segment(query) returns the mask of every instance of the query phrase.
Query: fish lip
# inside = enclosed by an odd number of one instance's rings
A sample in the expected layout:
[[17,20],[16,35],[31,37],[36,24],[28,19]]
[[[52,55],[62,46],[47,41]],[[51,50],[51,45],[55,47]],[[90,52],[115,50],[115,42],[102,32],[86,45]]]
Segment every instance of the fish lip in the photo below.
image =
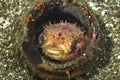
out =
[[50,49],[46,49],[46,54],[56,55],[60,55],[61,51],[57,50]]
[[60,55],[64,53],[64,50],[61,48],[57,46],[55,47],[47,45],[46,45],[41,48],[43,48],[43,52],[48,55]]
[[57,60],[61,60],[64,54],[64,51],[62,49],[58,48],[59,49],[55,48],[47,48],[44,52],[46,56],[47,56],[52,59]]

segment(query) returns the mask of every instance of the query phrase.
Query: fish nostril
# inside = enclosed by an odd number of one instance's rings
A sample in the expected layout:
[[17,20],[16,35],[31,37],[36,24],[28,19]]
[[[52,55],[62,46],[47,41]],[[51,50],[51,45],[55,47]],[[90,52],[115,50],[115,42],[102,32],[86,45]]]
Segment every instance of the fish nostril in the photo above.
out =
[[61,31],[58,35],[58,36],[62,36],[62,35]]

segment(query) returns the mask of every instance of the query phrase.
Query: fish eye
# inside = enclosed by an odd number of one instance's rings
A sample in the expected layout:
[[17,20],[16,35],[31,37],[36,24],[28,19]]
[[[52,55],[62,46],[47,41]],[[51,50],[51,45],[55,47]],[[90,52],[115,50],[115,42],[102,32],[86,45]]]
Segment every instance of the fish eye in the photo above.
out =
[[43,44],[46,39],[45,35],[44,34],[40,34],[38,39],[38,43],[41,44]]

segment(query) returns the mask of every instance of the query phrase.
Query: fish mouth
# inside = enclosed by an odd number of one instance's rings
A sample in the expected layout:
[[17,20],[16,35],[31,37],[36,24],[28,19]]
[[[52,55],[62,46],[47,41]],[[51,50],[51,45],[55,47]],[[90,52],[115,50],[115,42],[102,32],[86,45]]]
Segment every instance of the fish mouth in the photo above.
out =
[[64,55],[64,50],[62,48],[58,47],[55,47],[47,46],[43,48],[43,53],[44,51],[45,55],[52,59],[57,60],[61,60]]
[[61,51],[57,51],[48,49],[46,53],[46,55],[52,59],[59,60],[61,60],[63,53],[62,55]]
[[46,54],[56,55],[60,55],[62,50],[58,50],[50,49],[46,49]]

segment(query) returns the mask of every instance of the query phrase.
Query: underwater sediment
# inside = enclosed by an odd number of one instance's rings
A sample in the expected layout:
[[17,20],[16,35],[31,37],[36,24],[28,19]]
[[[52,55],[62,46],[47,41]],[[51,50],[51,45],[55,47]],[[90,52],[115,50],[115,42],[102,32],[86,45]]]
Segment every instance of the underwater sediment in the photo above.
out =
[[43,80],[47,79],[51,80],[60,79],[69,79],[76,78],[77,76],[84,75],[88,71],[92,69],[90,68],[96,65],[99,64],[99,56],[103,53],[106,48],[106,44],[110,43],[110,39],[106,40],[106,38],[102,34],[106,32],[103,25],[101,27],[101,21],[98,15],[94,13],[94,12],[84,1],[80,0],[66,0],[68,1],[60,0],[50,0],[46,1],[40,2],[36,5],[34,9],[28,14],[26,22],[26,26],[24,27],[25,33],[23,44],[22,43],[24,53],[26,56],[25,64],[28,66],[30,72],[33,76],[39,80],[43,79]]

